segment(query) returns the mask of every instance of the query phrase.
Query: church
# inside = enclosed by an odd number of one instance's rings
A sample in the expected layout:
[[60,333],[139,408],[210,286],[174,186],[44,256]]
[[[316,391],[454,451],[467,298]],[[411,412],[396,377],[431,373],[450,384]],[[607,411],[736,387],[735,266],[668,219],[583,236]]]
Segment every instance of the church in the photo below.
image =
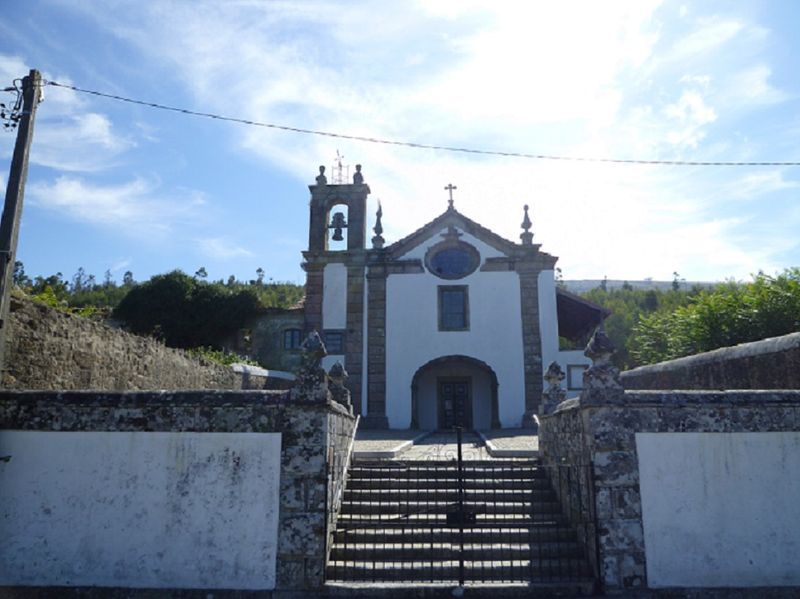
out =
[[[329,352],[323,365],[329,367],[338,360],[346,367],[353,404],[364,428],[392,428],[447,429],[457,424],[474,429],[534,426],[542,395],[544,370],[555,360],[567,375],[563,384],[573,397],[580,390],[583,371],[590,363],[580,349],[560,349],[560,342],[582,343],[608,314],[602,308],[556,286],[554,272],[557,258],[545,252],[534,241],[526,205],[519,244],[503,238],[456,210],[452,197],[453,185],[445,187],[451,194],[447,209],[433,220],[393,244],[384,243],[380,205],[371,227],[374,235],[368,240],[366,206],[370,190],[358,164],[351,182],[328,183],[324,166],[310,187],[310,212],[308,248],[303,252],[307,294],[302,309],[302,332],[319,331]],[[291,324],[276,337],[286,351],[296,350],[301,332]]]

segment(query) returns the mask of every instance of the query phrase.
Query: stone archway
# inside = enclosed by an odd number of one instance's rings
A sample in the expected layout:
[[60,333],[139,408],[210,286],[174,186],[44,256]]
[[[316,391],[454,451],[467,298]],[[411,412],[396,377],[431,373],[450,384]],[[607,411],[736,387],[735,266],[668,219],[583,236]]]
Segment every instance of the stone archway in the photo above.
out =
[[411,427],[431,430],[443,427],[443,415],[440,403],[440,390],[442,384],[454,383],[469,383],[469,403],[467,410],[470,426],[477,429],[500,428],[498,397],[498,380],[495,372],[487,363],[471,357],[462,355],[450,355],[437,358],[426,363],[417,370],[412,379],[411,388]]

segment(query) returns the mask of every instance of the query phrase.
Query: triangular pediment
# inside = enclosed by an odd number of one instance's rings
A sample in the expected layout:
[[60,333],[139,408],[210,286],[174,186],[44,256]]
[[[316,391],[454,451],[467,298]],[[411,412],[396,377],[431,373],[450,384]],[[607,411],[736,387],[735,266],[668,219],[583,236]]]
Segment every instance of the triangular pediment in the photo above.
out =
[[506,256],[511,257],[519,252],[519,246],[465,216],[453,208],[450,208],[433,220],[423,226],[407,236],[386,247],[389,256],[395,259],[400,258],[431,239],[439,235],[444,228],[453,227],[470,235],[491,247]]

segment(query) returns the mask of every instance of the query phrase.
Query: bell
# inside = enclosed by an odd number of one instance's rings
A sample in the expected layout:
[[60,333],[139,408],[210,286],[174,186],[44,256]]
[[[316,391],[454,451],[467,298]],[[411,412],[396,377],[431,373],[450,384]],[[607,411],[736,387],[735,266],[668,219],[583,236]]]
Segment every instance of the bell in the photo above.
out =
[[347,227],[347,223],[345,219],[344,213],[338,212],[334,213],[329,228],[334,229],[334,233],[332,239],[336,241],[341,241],[344,239],[342,233],[342,229]]

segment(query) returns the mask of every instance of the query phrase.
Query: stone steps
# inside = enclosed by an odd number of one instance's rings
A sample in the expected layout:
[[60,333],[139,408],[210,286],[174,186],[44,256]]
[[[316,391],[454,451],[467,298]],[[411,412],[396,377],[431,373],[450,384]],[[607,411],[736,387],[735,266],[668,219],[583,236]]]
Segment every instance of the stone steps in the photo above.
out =
[[[533,460],[493,460],[464,462],[461,480],[454,461],[357,461],[352,465],[334,535],[327,572],[327,580],[347,582],[381,581],[387,583],[412,583],[420,581],[459,581],[460,559],[464,561],[465,580],[487,583],[508,582],[577,582],[590,585],[592,579],[575,531],[569,527],[544,471]],[[466,514],[462,530],[459,524],[462,512]]]
[[405,542],[376,544],[371,542],[342,544],[334,546],[329,559],[336,561],[415,562],[436,561],[457,561],[460,554],[469,562],[498,561],[524,561],[534,557],[538,559],[563,557],[580,558],[582,555],[578,544],[573,540],[566,542],[518,543],[497,541],[490,544],[482,543],[483,539],[478,538],[476,543],[465,543],[462,551],[457,539],[447,542],[436,541],[423,542],[415,538],[409,538]]
[[[538,582],[565,582],[582,580],[590,581],[592,577],[585,559],[560,557],[554,559],[498,560],[464,561],[464,575],[466,580],[503,581],[534,580]],[[420,560],[406,561],[364,562],[347,560],[329,562],[328,571],[336,574],[335,580],[346,581],[376,581],[397,582],[404,581],[447,580],[458,581],[460,573],[458,560],[445,560],[433,563]]]
[[[346,542],[357,545],[365,543],[378,544],[402,544],[406,542],[425,543],[437,542],[442,543],[458,543],[461,535],[458,528],[439,528],[433,527],[415,528],[406,526],[395,528],[361,528],[347,531],[339,530],[334,535],[335,543],[340,544]],[[509,543],[519,543],[530,542],[541,543],[574,541],[575,533],[570,527],[545,524],[522,527],[501,528],[494,526],[489,528],[490,535]],[[479,543],[486,538],[486,527],[471,526],[464,529],[463,537],[464,543]]]

